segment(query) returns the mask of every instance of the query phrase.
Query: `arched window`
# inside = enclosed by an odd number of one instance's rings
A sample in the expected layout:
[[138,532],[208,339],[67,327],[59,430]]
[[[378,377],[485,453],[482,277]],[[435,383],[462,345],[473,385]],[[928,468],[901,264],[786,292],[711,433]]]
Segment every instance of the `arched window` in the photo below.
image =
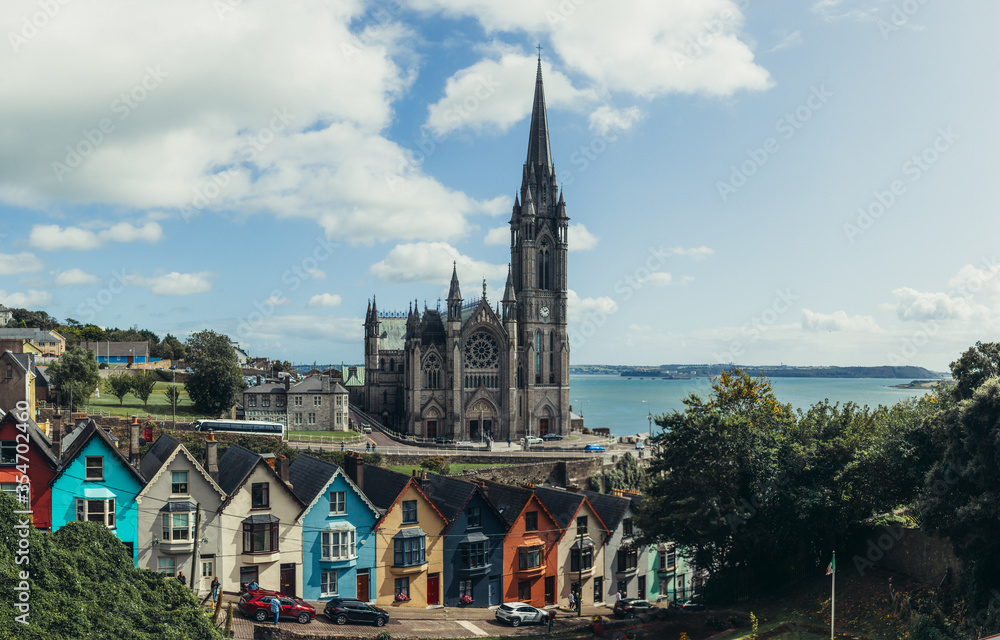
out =
[[549,250],[547,240],[542,240],[541,244],[541,248],[538,254],[537,265],[537,277],[538,281],[537,288],[545,290],[551,289],[551,259]]
[[535,342],[535,383],[540,385],[542,378],[541,379],[542,374],[541,370],[542,366],[541,354],[542,344],[542,337],[540,331],[536,331]]
[[424,383],[425,388],[434,389],[441,388],[441,362],[436,354],[432,353],[425,358],[423,363]]
[[549,348],[549,383],[551,384],[555,383],[555,375],[554,356],[555,352],[554,341],[554,331],[549,331]]
[[394,359],[390,359],[389,362],[389,372],[394,372],[395,370],[395,364]]

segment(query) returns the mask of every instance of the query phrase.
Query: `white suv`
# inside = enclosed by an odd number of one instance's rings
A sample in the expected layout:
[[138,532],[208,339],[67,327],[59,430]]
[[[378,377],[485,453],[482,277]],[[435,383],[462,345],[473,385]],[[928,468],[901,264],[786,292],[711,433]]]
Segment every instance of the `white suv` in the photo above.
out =
[[542,438],[535,436],[528,436],[522,440],[528,445],[538,444],[542,444],[545,442]]
[[507,622],[516,627],[523,623],[531,623],[542,624],[548,621],[548,612],[520,602],[508,602],[501,605],[496,611],[495,615],[496,619],[502,622]]

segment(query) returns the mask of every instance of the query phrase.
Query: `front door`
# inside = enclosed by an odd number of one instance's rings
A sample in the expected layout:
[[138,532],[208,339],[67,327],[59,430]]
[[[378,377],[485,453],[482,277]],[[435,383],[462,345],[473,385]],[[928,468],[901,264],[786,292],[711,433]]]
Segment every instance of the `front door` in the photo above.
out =
[[544,604],[547,605],[556,604],[555,597],[555,577],[550,576],[545,578],[544,583]]
[[370,595],[369,574],[367,570],[359,571],[357,577],[357,591],[356,595],[357,599],[363,602],[370,600]]
[[296,577],[295,564],[282,564],[280,567],[280,592],[287,596],[296,597],[295,587]]
[[549,431],[549,418],[541,418],[539,422],[539,436],[545,436]]
[[638,584],[637,586],[638,592],[637,598],[641,600],[646,600],[646,576],[638,576],[637,580]]
[[430,606],[439,604],[439,574],[428,574],[427,583],[427,605]]
[[426,437],[429,439],[433,439],[438,436],[437,429],[437,420],[429,420],[426,424]]
[[603,592],[603,577],[598,576],[594,578],[594,603],[603,602],[605,600]]
[[500,604],[500,581],[499,577],[491,577],[488,584],[489,594],[489,606],[496,606]]

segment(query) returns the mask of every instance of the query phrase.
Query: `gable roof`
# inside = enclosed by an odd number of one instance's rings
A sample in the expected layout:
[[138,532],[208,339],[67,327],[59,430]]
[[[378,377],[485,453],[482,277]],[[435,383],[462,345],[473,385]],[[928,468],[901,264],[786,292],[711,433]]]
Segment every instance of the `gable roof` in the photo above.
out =
[[421,488],[437,507],[450,525],[462,512],[478,488],[475,484],[436,474],[428,474],[427,478],[419,482]]
[[[306,505],[280,477],[274,469],[266,462],[262,456],[239,445],[234,444],[229,446],[225,453],[219,460],[219,478],[218,485],[227,495],[220,506],[220,511],[228,505],[237,492],[244,484],[258,465],[263,465],[277,482],[304,511]],[[304,512],[300,511],[299,516]]]
[[27,340],[40,341],[65,340],[63,336],[55,331],[30,328],[2,328],[0,331],[0,338],[24,339]]
[[57,481],[90,441],[95,438],[101,440],[114,457],[117,457],[135,479],[139,482],[141,486],[145,486],[146,481],[139,471],[135,469],[113,443],[109,435],[91,419],[64,453],[61,467],[50,483],[51,484]]
[[383,514],[355,484],[339,466],[308,455],[300,454],[290,466],[289,477],[293,491],[296,495],[306,506],[304,512],[308,512],[312,507],[323,495],[323,490],[331,484],[339,474],[352,489],[373,512],[378,519]]
[[582,492],[590,503],[594,510],[608,529],[612,531],[618,528],[632,502],[629,498],[616,496],[588,491]]
[[444,516],[436,505],[421,488],[419,484],[410,476],[367,464],[364,467],[364,492],[372,503],[383,511],[382,516],[374,528],[377,529],[381,521],[396,503],[409,485],[413,486],[421,496],[425,498],[430,506],[447,525],[450,521]]
[[365,367],[360,365],[353,368],[356,369],[352,375],[348,367],[348,376],[344,382],[344,386],[363,386],[365,378]]
[[[500,515],[509,530],[536,494],[532,489],[498,483],[491,481],[484,481],[484,492],[487,500]],[[544,504],[539,500],[539,504],[554,523],[555,519]]]
[[585,504],[592,510],[606,533],[610,534],[610,531],[597,511],[582,492],[580,493],[545,487],[536,487],[535,492],[543,503],[553,515],[558,526],[565,532],[573,522],[574,518],[581,507]]
[[[42,454],[50,463],[55,470],[59,465],[59,461],[52,451],[52,443],[36,423],[29,417],[27,421],[27,434],[29,438],[42,453]],[[5,413],[0,409],[0,427],[7,421],[17,424],[17,419],[13,411]]]
[[163,434],[157,440],[140,462],[140,472],[149,480],[139,495],[143,497],[154,484],[165,467],[178,455],[183,454],[192,464],[196,471],[200,472],[213,489],[219,493],[222,499],[226,499],[226,494],[211,476],[187,449],[184,445],[169,435]]

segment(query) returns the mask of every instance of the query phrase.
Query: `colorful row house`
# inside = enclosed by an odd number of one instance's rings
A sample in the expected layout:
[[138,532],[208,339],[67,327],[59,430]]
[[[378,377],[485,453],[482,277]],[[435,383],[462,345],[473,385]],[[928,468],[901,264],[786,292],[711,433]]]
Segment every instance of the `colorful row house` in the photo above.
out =
[[[58,458],[53,452],[53,445],[37,425],[27,416],[15,411],[9,411],[0,418],[0,490],[11,495],[30,508],[33,521],[36,528],[48,531],[52,529],[51,483],[59,468]],[[28,418],[20,422],[17,417]]]

